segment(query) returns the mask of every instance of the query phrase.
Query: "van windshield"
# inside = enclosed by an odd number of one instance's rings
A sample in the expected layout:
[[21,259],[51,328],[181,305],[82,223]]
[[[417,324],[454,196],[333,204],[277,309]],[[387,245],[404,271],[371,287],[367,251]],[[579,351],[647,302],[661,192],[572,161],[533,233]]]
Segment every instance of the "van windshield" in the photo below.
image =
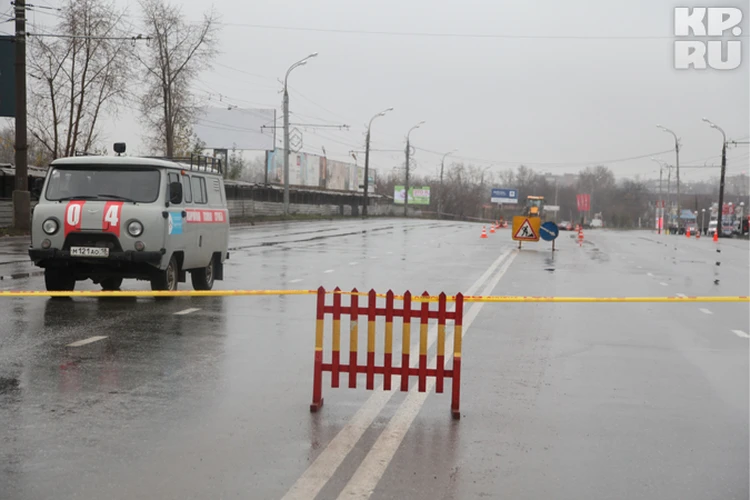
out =
[[86,165],[85,167],[74,166],[56,167],[51,171],[45,197],[51,201],[60,201],[72,199],[103,200],[115,200],[144,203],[154,202],[158,198],[160,183],[160,174],[157,169],[148,167],[140,168],[116,169]]

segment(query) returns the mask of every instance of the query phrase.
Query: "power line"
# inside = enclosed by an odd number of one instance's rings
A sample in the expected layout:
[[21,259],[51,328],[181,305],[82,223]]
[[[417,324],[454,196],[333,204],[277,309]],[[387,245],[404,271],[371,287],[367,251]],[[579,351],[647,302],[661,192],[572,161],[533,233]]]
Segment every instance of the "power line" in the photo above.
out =
[[[479,163],[494,164],[527,165],[525,166],[538,165],[543,165],[547,167],[553,167],[586,166],[594,164],[607,164],[625,162],[673,152],[673,148],[667,150],[624,158],[583,162],[544,162],[522,161],[496,160],[491,160],[474,158],[457,155],[453,156],[454,159],[460,159],[468,161],[473,161]],[[415,147],[415,149],[442,156],[444,153],[423,148]]]
[[[620,36],[614,35],[523,35],[480,33],[436,32],[408,32],[377,30],[343,29],[270,25],[243,23],[223,23],[217,23],[225,26],[272,30],[328,33],[345,34],[386,36],[413,37],[494,39],[531,39],[554,40],[672,40],[677,38],[672,35],[624,35]],[[740,38],[748,38],[750,35],[741,35]]]

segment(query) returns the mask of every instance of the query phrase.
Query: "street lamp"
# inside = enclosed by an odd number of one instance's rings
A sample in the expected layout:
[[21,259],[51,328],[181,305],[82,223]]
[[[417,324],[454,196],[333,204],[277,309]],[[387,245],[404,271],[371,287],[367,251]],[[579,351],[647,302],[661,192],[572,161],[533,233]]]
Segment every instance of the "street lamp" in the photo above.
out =
[[701,225],[699,231],[699,233],[702,232],[705,234],[704,227],[704,221],[705,213],[706,209],[704,208],[702,209],[701,210]]
[[368,197],[369,183],[369,160],[371,124],[377,117],[384,116],[388,112],[394,109],[391,107],[380,112],[371,118],[368,124],[366,139],[365,164],[364,195],[363,216],[367,216],[368,212],[369,196]]
[[458,151],[457,148],[453,150],[448,152],[443,155],[441,160],[440,179],[440,190],[438,200],[438,216],[440,219],[441,215],[443,198],[443,182],[444,166],[445,158],[450,155]]
[[[659,159],[652,157],[650,159],[655,162],[657,162],[660,166],[659,197],[659,204],[662,205],[664,204],[662,187],[663,169],[666,163]],[[664,217],[664,206],[661,206],[658,212],[660,213],[658,227],[658,234],[661,234]]]
[[421,121],[410,129],[406,135],[405,164],[405,191],[404,214],[405,218],[408,214],[408,202],[409,180],[409,167],[410,145],[410,135],[412,131],[420,127],[426,121]]
[[289,129],[289,106],[288,83],[288,78],[291,71],[298,67],[306,64],[308,60],[319,55],[315,52],[296,62],[289,67],[285,75],[284,82],[283,102],[284,128],[284,183],[283,210],[285,215],[289,214]]
[[661,125],[657,124],[657,128],[669,133],[674,137],[675,145],[676,164],[675,165],[676,169],[677,181],[677,223],[679,229],[680,213],[680,183],[679,160],[679,152],[680,148],[679,139],[675,132]]
[[717,218],[717,232],[719,233],[719,237],[723,237],[723,228],[722,223],[723,207],[725,180],[726,162],[727,139],[724,130],[706,118],[705,117],[701,119],[711,127],[721,132],[723,138],[722,151],[722,159],[720,181],[719,200],[719,204]]

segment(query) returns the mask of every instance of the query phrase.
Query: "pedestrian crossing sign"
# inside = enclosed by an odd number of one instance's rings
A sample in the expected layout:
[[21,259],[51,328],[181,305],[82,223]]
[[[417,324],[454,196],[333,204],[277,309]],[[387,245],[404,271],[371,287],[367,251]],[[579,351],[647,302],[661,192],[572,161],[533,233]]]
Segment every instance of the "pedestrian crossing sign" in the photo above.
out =
[[512,235],[512,239],[516,241],[539,241],[540,237],[540,223],[541,221],[539,217],[513,216]]

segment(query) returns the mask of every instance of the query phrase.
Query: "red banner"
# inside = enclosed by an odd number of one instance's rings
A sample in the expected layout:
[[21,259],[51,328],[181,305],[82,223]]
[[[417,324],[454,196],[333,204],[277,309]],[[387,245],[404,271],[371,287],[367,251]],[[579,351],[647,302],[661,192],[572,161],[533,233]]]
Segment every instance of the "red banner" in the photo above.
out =
[[577,194],[577,206],[579,212],[585,212],[590,210],[590,194]]

